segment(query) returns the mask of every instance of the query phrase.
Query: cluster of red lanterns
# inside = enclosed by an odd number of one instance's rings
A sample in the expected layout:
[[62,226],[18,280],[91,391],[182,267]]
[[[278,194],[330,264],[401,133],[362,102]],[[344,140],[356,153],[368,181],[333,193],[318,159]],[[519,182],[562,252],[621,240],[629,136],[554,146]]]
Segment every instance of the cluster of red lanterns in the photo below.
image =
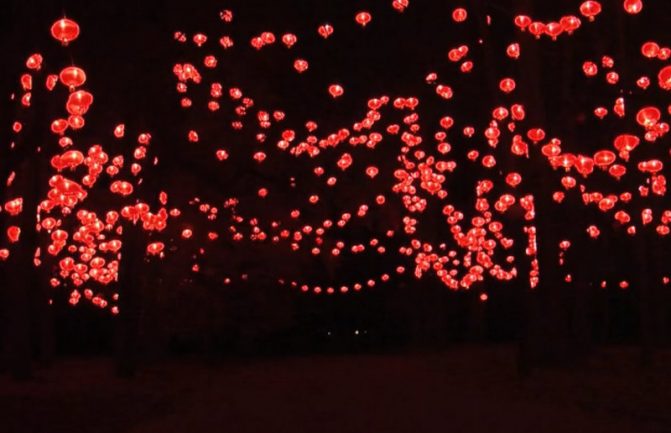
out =
[[[101,188],[93,189],[102,175],[112,179],[122,174],[125,164],[123,155],[110,156],[100,144],[84,146],[67,133],[84,128],[85,120],[94,102],[93,94],[80,88],[87,82],[87,74],[81,67],[67,66],[57,74],[47,74],[45,80],[47,91],[52,92],[59,81],[69,90],[65,104],[65,116],[51,121],[50,126],[61,152],[51,157],[50,164],[55,172],[49,179],[47,193],[41,202],[36,216],[38,231],[45,234],[46,252],[58,260],[58,273],[49,282],[54,288],[67,283],[73,287],[69,301],[74,305],[84,298],[101,308],[109,307],[113,314],[119,313],[118,307],[109,303],[118,301],[118,296],[114,291],[109,296],[103,293],[105,285],[112,287],[118,278],[122,246],[123,217],[141,225],[148,231],[161,231],[166,228],[168,217],[180,215],[178,210],[169,212],[164,207],[152,214],[148,205],[141,203],[123,207],[120,211],[111,208],[102,216],[81,207],[90,195],[101,193]],[[24,109],[30,109],[33,81],[40,79],[42,55],[33,53],[26,63],[27,72],[20,77],[24,95],[19,99]],[[63,18],[55,22],[51,29],[52,36],[65,47],[78,38],[80,30],[78,24],[70,19]],[[137,144],[131,156],[133,161],[128,168],[130,177],[137,177],[142,169],[141,163],[146,160],[147,150],[151,137],[147,132],[138,136]],[[134,180],[111,180],[109,191],[124,197],[133,196]],[[17,216],[23,212],[23,198],[19,197],[6,202],[3,209],[11,216]],[[7,231],[8,242],[15,243],[20,241],[21,227],[11,225]],[[162,242],[152,242],[147,248],[147,254],[162,256]],[[124,124],[114,127],[114,137],[121,140],[125,134]],[[10,248],[1,248],[0,260],[6,260],[11,254]],[[15,122],[14,132],[19,135],[23,129],[19,122]],[[42,257],[37,253],[34,260],[37,267],[42,263]],[[166,204],[168,196],[162,193],[160,199],[162,205]],[[11,187],[15,176],[13,172],[6,183]],[[98,286],[98,293],[94,292],[90,285]],[[191,69],[187,66],[185,74],[189,74]]]
[[[238,242],[270,243],[297,253],[303,251],[335,261],[345,255],[392,254],[404,262],[349,283],[313,284],[278,277],[278,281],[305,292],[333,294],[355,292],[390,281],[394,276],[409,275],[419,278],[431,273],[452,290],[468,289],[489,278],[505,282],[518,276],[520,260],[530,261],[529,283],[534,288],[540,279],[537,251],[535,196],[522,192],[524,177],[499,162],[512,158],[526,159],[539,153],[548,168],[561,170],[561,181],[552,198],[561,204],[569,194],[579,194],[582,203],[609,214],[633,236],[637,231],[638,214],[642,226],[652,225],[661,237],[670,233],[671,210],[633,209],[634,197],[666,196],[665,155],[641,160],[637,151],[642,144],[660,143],[670,129],[661,106],[646,105],[631,113],[626,110],[627,94],[617,87],[624,86],[612,57],[604,54],[599,61],[584,60],[581,71],[590,79],[603,78],[615,91],[612,108],[605,104],[593,108],[596,119],[635,117],[638,131],[623,132],[591,150],[570,149],[542,127],[525,124],[528,107],[513,98],[523,84],[509,74],[497,77],[503,103],[493,106],[487,124],[475,125],[455,113],[445,113],[437,125],[425,125],[419,111],[420,99],[415,95],[393,96],[383,95],[369,99],[361,117],[334,130],[322,131],[317,120],[304,120],[286,128],[281,125],[290,114],[281,109],[263,110],[244,88],[229,84],[224,87],[217,55],[200,51],[218,40],[221,50],[234,49],[232,36],[175,32],[175,41],[192,44],[199,56],[173,66],[181,107],[186,110],[203,109],[210,113],[221,112],[222,101],[228,98],[234,109],[224,125],[234,131],[253,129],[255,144],[244,149],[259,168],[277,154],[308,160],[317,185],[339,189],[345,176],[359,176],[371,185],[369,196],[315,223],[307,222],[307,215],[324,205],[324,196],[310,190],[299,206],[288,206],[275,218],[244,215],[238,197],[230,197],[219,206],[194,197],[197,212],[209,221],[225,220],[222,229],[201,233],[196,224],[181,228],[183,242],[213,242],[223,238]],[[159,209],[154,210],[136,194],[152,137],[147,133],[139,134],[132,155],[109,155],[100,144],[85,146],[74,140],[72,133],[83,128],[95,97],[84,88],[88,77],[82,68],[72,65],[42,79],[51,91],[59,82],[69,90],[63,114],[49,123],[60,150],[49,160],[54,171],[37,216],[39,230],[48,236],[47,253],[58,259],[58,275],[51,280],[51,285],[71,284],[70,301],[74,305],[84,298],[103,308],[118,300],[118,295],[95,293],[90,287],[112,286],[119,276],[124,225],[140,224],[144,230],[160,232],[166,229],[169,218],[181,215],[179,209],[167,210],[167,194],[161,192]],[[523,14],[514,17],[513,25],[537,38],[569,35],[602,14],[602,3],[590,0],[582,2],[575,14],[545,22]],[[383,211],[395,200],[401,210],[396,220],[368,239],[344,242],[342,232]],[[299,40],[298,34],[260,31],[240,48],[257,50],[280,41],[289,51]],[[457,204],[450,195],[451,181],[467,171],[478,174],[472,189],[472,208]],[[19,101],[28,110],[32,104],[31,90],[44,64],[41,54],[30,55],[21,82],[24,93]],[[446,50],[450,67],[469,75],[475,66],[473,45],[463,44]],[[441,243],[425,237],[423,216],[431,209],[441,209],[447,235]],[[451,100],[462,92],[430,70],[424,80],[439,101]],[[123,204],[99,214],[82,208],[82,202],[105,189]],[[65,47],[81,33],[77,23],[64,17],[51,26],[51,35]],[[359,157],[389,142],[399,147],[394,168]],[[649,40],[641,46],[641,54],[646,61],[671,59],[671,49]],[[671,66],[655,67],[658,88],[671,92]],[[220,164],[230,164],[230,155],[241,150],[218,143],[213,153]],[[267,185],[252,185],[249,198],[270,201],[275,191]],[[330,39],[336,29],[325,22],[303,37]],[[348,98],[343,85],[332,81],[323,83],[331,99]],[[166,243],[151,239],[144,252],[150,256],[164,257]],[[21,196],[5,202],[3,209],[13,217],[24,211]],[[194,128],[184,132],[189,143],[203,143],[213,139]],[[642,0],[623,0],[624,11],[633,16],[643,12]],[[370,11],[354,11],[354,23],[365,29],[374,17]],[[513,236],[507,232],[509,218],[524,221],[524,236]],[[305,58],[290,58],[289,63],[297,73],[306,73],[311,65]],[[20,242],[22,228],[12,224],[5,233],[8,243]],[[645,92],[655,80],[653,75],[636,77],[637,92]],[[452,9],[451,20],[461,24],[470,18],[467,8]],[[504,52],[509,61],[520,58],[520,44],[512,41]],[[592,179],[613,181],[612,192],[595,191]],[[596,240],[605,229],[593,224],[585,228],[585,235]],[[409,7],[409,0],[392,0],[391,6],[400,13]],[[125,124],[116,125],[112,133],[118,141],[126,138]],[[559,243],[561,264],[572,245],[569,239]],[[222,22],[233,22],[232,10],[220,12]],[[110,180],[108,188],[94,188],[102,176]],[[524,256],[516,256],[515,243],[523,243]],[[9,257],[10,247],[0,249],[0,261]],[[24,125],[15,121],[13,131],[20,135]],[[622,179],[635,179],[640,183],[634,188]],[[295,189],[296,177],[288,175],[288,184]],[[203,244],[198,246],[199,255],[206,254]],[[191,92],[202,85],[206,92]],[[190,269],[200,271],[197,262]]]
[[[495,184],[486,178],[476,186],[476,213],[468,227],[462,227],[466,215],[448,202],[445,206],[446,222],[452,227],[455,249],[415,239],[421,219],[413,216],[425,212],[431,200],[445,201],[449,194],[443,186],[447,177],[459,169],[459,164],[450,157],[452,146],[445,138],[455,123],[452,117],[446,116],[440,121],[444,130],[435,134],[437,154],[429,152],[420,134],[419,115],[415,110],[420,101],[417,97],[392,98],[385,96],[368,100],[369,113],[364,119],[330,134],[316,135],[317,122],[306,122],[306,135],[302,136],[293,130],[283,130],[275,147],[296,157],[307,155],[313,158],[347,143],[355,147],[363,144],[373,150],[379,141],[397,138],[401,144],[401,165],[394,173],[397,182],[392,188],[408,213],[403,219],[403,233],[413,240],[399,250],[402,256],[415,257],[415,277],[433,271],[451,288],[466,288],[490,275],[504,280],[516,277],[515,256],[498,254],[511,247],[514,241],[502,234],[503,222],[492,220],[491,209],[504,215],[519,206],[526,220],[527,250],[532,270],[529,276],[532,284],[537,284],[540,275],[536,258],[535,208],[533,196],[518,196],[512,191],[491,199],[486,197]],[[604,173],[618,181],[630,173],[628,161],[641,140],[653,141],[663,136],[668,128],[655,107],[644,108],[637,116],[638,123],[645,129],[644,136],[623,133],[613,138],[613,148],[603,147],[590,154],[564,152],[560,139],[547,137],[544,128],[529,128],[524,136],[516,133],[517,125],[525,120],[525,107],[521,104],[494,107],[491,123],[481,130],[487,144],[494,150],[509,131],[512,135],[509,149],[513,155],[527,159],[535,149],[541,149],[550,167],[561,168],[567,172],[560,183],[567,192],[557,191],[552,196],[560,203],[569,191],[582,191],[585,204],[595,203],[604,212],[613,212],[623,222],[627,213],[619,207],[631,203],[630,192],[606,195],[596,192],[586,193],[590,178]],[[281,220],[270,221],[265,229],[256,218],[251,219],[252,229],[245,235],[241,225],[248,220],[238,215],[231,237],[238,242],[246,238],[257,242],[290,240],[291,250],[300,251],[299,245],[314,237],[317,245],[308,250],[315,255],[327,253],[337,257],[347,247],[341,242],[333,249],[323,248],[324,237],[333,222],[327,221],[318,229],[309,224],[292,233]],[[571,34],[582,26],[582,20],[593,21],[602,13],[602,2],[583,1],[575,15],[566,15],[554,21],[543,22],[524,15],[516,16],[513,24],[537,37],[546,36],[555,39],[563,34]],[[599,65],[588,60],[582,65],[586,76],[595,78],[602,69],[606,82],[613,86],[621,84],[613,58],[604,55]],[[393,101],[394,109],[408,110],[405,124],[389,124],[383,132],[365,133],[381,122],[386,105]],[[650,186],[657,194],[666,189],[658,159],[638,163],[638,171],[652,175]],[[367,285],[363,282],[327,287],[291,281],[291,285],[305,291],[332,293],[355,291]],[[486,172],[498,166],[498,158],[492,150],[471,148],[466,154],[468,160],[479,163]],[[459,64],[459,72],[468,73],[473,67],[468,44],[448,49],[448,60]],[[453,86],[440,82],[437,73],[431,71],[424,79],[442,99],[452,99],[455,93]],[[350,150],[335,154],[335,166],[343,172],[357,166],[357,158]],[[241,129],[246,122],[245,116],[254,102],[250,97],[235,110],[239,117],[230,122],[232,129]],[[668,58],[667,49],[650,42],[641,50],[646,57]],[[332,175],[321,165],[316,165],[313,172],[325,180],[326,186],[338,187],[338,176]],[[518,85],[514,77],[501,77],[498,87],[503,94],[513,94]],[[502,183],[515,190],[522,182],[522,176],[517,172],[503,173]],[[617,97],[611,113],[620,118],[626,117],[625,98]],[[643,9],[643,2],[626,0],[624,11],[637,15]],[[372,15],[365,10],[355,14],[355,22],[364,27],[372,21]],[[663,68],[658,77],[661,88],[671,87],[671,71]],[[457,24],[468,19],[468,10],[456,7],[451,17]],[[263,143],[272,122],[258,123],[257,141]],[[514,42],[505,49],[507,57],[514,60],[520,57],[520,45]],[[328,91],[332,98],[344,97],[344,89],[338,84],[328,84]],[[479,131],[472,125],[464,124],[462,134],[465,139],[476,137]],[[327,40],[333,33],[333,26],[324,24],[318,27],[318,35]],[[380,169],[374,165],[363,168],[366,176],[373,180],[379,177]],[[304,59],[294,59],[293,66],[299,72],[305,72],[310,64]],[[270,189],[263,185],[255,190],[255,196],[267,200]],[[610,114],[609,108],[598,106],[593,113],[601,120]],[[216,156],[222,162],[229,158],[231,149],[217,149]],[[301,220],[303,212],[293,208],[287,217],[289,221]],[[642,75],[635,84],[644,91],[649,85],[650,80]],[[253,153],[252,158],[260,162],[271,156],[267,151]],[[378,194],[375,201],[378,207],[390,202],[384,194]],[[393,1],[392,5],[401,12],[408,6],[408,2]],[[307,201],[312,206],[320,204],[320,195],[312,194]],[[343,229],[349,223],[345,217],[335,225]],[[357,253],[366,249],[352,244],[351,253]],[[242,91],[237,95],[231,97],[235,101],[243,101]],[[360,209],[357,213],[361,218],[369,213]],[[587,231],[596,237],[597,227]],[[460,257],[458,251],[461,247],[467,252]],[[230,208],[235,208],[238,199],[233,199]],[[571,170],[579,174],[578,178],[570,176]],[[190,99],[184,108],[192,109]],[[459,266],[465,268],[465,274],[458,271]],[[208,218],[217,217],[205,211]]]

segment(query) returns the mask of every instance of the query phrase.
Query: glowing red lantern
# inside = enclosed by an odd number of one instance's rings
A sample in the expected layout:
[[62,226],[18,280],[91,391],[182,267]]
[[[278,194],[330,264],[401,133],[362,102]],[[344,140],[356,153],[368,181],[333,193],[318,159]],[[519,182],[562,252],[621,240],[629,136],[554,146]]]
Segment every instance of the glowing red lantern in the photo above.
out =
[[207,36],[201,33],[198,33],[193,36],[193,42],[199,47],[201,47],[207,40]]
[[565,16],[560,19],[560,23],[563,29],[570,35],[574,31],[579,28],[581,24],[581,20],[577,17],[573,16]]
[[563,167],[567,171],[575,164],[576,160],[575,154],[567,153],[552,158],[551,162],[559,166]]
[[468,15],[467,10],[463,8],[456,8],[455,10],[454,8],[452,15],[452,19],[456,22],[462,22],[466,20]]
[[506,50],[506,54],[511,58],[515,59],[519,58],[520,54],[520,47],[518,43],[513,43],[508,46]]
[[155,243],[150,243],[147,247],[147,253],[151,255],[157,255],[161,253],[164,249],[164,244],[161,242],[153,242]]
[[660,47],[656,42],[650,41],[649,42],[645,42],[641,47],[641,51],[644,56],[648,58],[656,58],[659,53],[660,49]]
[[111,192],[125,196],[132,194],[133,190],[132,184],[126,181],[114,181],[110,186],[110,190]]
[[61,42],[63,46],[67,46],[69,42],[73,41],[79,36],[80,30],[79,25],[71,19],[64,18],[57,21],[52,25],[51,30],[51,35],[57,40]]
[[553,39],[551,40],[556,40],[557,38],[563,31],[564,30],[561,24],[557,22],[551,22],[546,25],[545,29],[545,33]]
[[533,35],[538,39],[539,39],[542,34],[546,31],[546,26],[544,23],[537,21],[530,23],[529,27],[529,32]]
[[499,86],[500,90],[505,93],[509,93],[513,91],[515,89],[516,85],[515,80],[511,78],[505,78],[500,81]]
[[370,22],[372,18],[370,13],[363,11],[356,14],[355,19],[356,22],[363,27],[364,27]]
[[70,114],[80,116],[86,113],[93,102],[93,95],[90,93],[82,90],[71,93],[69,96],[66,106],[67,110]]
[[41,55],[37,53],[32,55],[27,59],[26,63],[26,67],[29,69],[34,70],[38,70],[40,69],[42,65],[43,59],[42,55]]
[[658,83],[660,88],[671,91],[671,64],[661,69],[658,75]]
[[643,7],[643,2],[640,0],[624,0],[624,4],[623,5],[626,12],[633,15],[640,13]]
[[594,21],[595,17],[601,12],[601,4],[597,1],[588,0],[582,3],[580,7],[580,11],[583,16],[587,17],[590,21]]
[[73,169],[78,166],[84,162],[84,155],[79,151],[75,150],[71,150],[65,152],[60,158],[61,163],[70,168]]
[[64,119],[57,119],[52,122],[51,127],[51,131],[56,134],[61,135],[63,134],[68,127],[68,121]]
[[332,34],[333,34],[334,28],[329,24],[325,24],[318,27],[318,31],[319,35],[326,39]]
[[594,164],[603,169],[605,169],[615,161],[616,157],[613,151],[606,150],[602,150],[595,153],[593,158],[594,160]]
[[407,8],[409,4],[409,0],[393,0],[392,5],[398,12],[403,12]]
[[515,187],[520,184],[522,180],[522,176],[518,173],[514,172],[510,173],[506,176],[506,183],[513,187]]
[[531,18],[525,15],[519,15],[514,18],[514,24],[522,30],[524,31],[531,23],[532,22]]
[[15,243],[19,241],[21,230],[18,226],[10,226],[7,230],[7,236],[9,240],[11,243]]
[[344,90],[342,86],[338,84],[333,84],[329,86],[328,90],[332,97],[335,98],[342,96],[344,92]]
[[289,33],[287,33],[282,36],[282,42],[284,43],[287,48],[291,48],[297,41],[297,39],[296,35]]
[[650,128],[657,124],[657,123],[661,117],[661,113],[659,109],[653,106],[651,106],[640,109],[636,117],[637,123],[646,128]]
[[527,132],[527,136],[532,142],[536,143],[544,139],[545,137],[545,133],[543,129],[539,128],[533,128],[535,129],[531,129]]
[[609,174],[619,180],[625,173],[626,175],[626,167],[622,165],[616,164],[610,166],[608,170]]
[[591,238],[596,238],[600,235],[600,231],[596,226],[592,225],[588,227],[587,232]]
[[294,61],[294,69],[300,73],[304,72],[308,69],[309,65],[307,61],[302,59],[298,59]]
[[86,75],[84,71],[80,68],[74,66],[63,68],[59,76],[60,81],[66,86],[73,90],[77,87],[79,87],[86,82]]
[[615,138],[614,143],[614,148],[622,154],[627,154],[637,147],[639,145],[640,141],[639,137],[634,135],[628,134],[621,134]]

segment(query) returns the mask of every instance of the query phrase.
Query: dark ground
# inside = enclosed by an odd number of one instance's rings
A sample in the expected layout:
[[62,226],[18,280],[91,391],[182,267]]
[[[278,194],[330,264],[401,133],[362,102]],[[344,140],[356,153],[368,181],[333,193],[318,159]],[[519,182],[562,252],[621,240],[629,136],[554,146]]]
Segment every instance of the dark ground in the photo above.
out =
[[567,432],[671,432],[671,374],[668,369],[671,352],[660,353],[656,368],[644,371],[637,366],[638,352],[633,348],[603,349],[586,365],[566,370],[542,370],[525,379],[519,379],[515,372],[513,346],[461,347],[438,353],[392,355],[352,355],[303,357],[246,361],[234,360],[205,365],[195,360],[170,361],[149,366],[134,380],[115,379],[108,360],[74,359],[61,361],[53,369],[40,372],[34,382],[18,383],[0,377],[0,414],[2,433],[93,433],[248,432],[318,432],[322,433],[377,432]]

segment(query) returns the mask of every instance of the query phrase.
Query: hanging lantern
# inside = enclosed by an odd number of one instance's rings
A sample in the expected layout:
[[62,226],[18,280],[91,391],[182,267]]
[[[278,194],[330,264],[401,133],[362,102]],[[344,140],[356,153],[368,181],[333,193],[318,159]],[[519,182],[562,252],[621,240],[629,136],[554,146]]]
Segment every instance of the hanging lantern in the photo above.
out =
[[56,40],[60,41],[63,46],[67,46],[69,42],[73,41],[79,36],[80,30],[79,25],[75,22],[66,18],[58,20],[52,25],[51,30],[51,34]]
[[80,68],[74,66],[63,68],[59,76],[61,83],[68,87],[72,91],[76,88],[82,86],[86,81],[86,75],[84,71]]
[[593,158],[594,160],[594,164],[600,168],[605,169],[615,161],[616,157],[613,151],[606,150],[602,150],[595,153]]
[[86,113],[93,102],[93,95],[90,93],[82,90],[72,93],[69,97],[66,105],[67,111],[71,114],[80,116]]

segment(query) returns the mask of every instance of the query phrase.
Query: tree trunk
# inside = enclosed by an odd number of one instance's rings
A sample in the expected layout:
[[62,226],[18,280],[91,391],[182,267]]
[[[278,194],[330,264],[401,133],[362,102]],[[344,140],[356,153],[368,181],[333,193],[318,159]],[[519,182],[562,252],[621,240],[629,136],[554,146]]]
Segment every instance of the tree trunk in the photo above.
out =
[[634,244],[634,251],[637,274],[637,285],[639,296],[639,330],[641,350],[640,355],[640,362],[643,367],[649,367],[653,365],[654,361],[655,331],[655,319],[653,311],[654,305],[653,291],[651,285],[651,280],[649,277],[650,270],[648,264],[649,255],[647,250],[648,246],[647,232],[644,228],[633,240]]
[[123,240],[123,250],[119,273],[119,314],[116,321],[116,371],[119,376],[125,378],[134,377],[137,371],[139,343],[139,333],[141,310],[141,299],[142,291],[140,274],[142,270],[141,261],[142,257],[140,246],[141,232],[142,230],[140,224],[127,223],[124,227]]
[[469,290],[469,308],[470,312],[469,317],[469,341],[481,342],[485,339],[486,333],[486,324],[485,320],[486,316],[486,302],[480,299],[480,291],[473,289]]

